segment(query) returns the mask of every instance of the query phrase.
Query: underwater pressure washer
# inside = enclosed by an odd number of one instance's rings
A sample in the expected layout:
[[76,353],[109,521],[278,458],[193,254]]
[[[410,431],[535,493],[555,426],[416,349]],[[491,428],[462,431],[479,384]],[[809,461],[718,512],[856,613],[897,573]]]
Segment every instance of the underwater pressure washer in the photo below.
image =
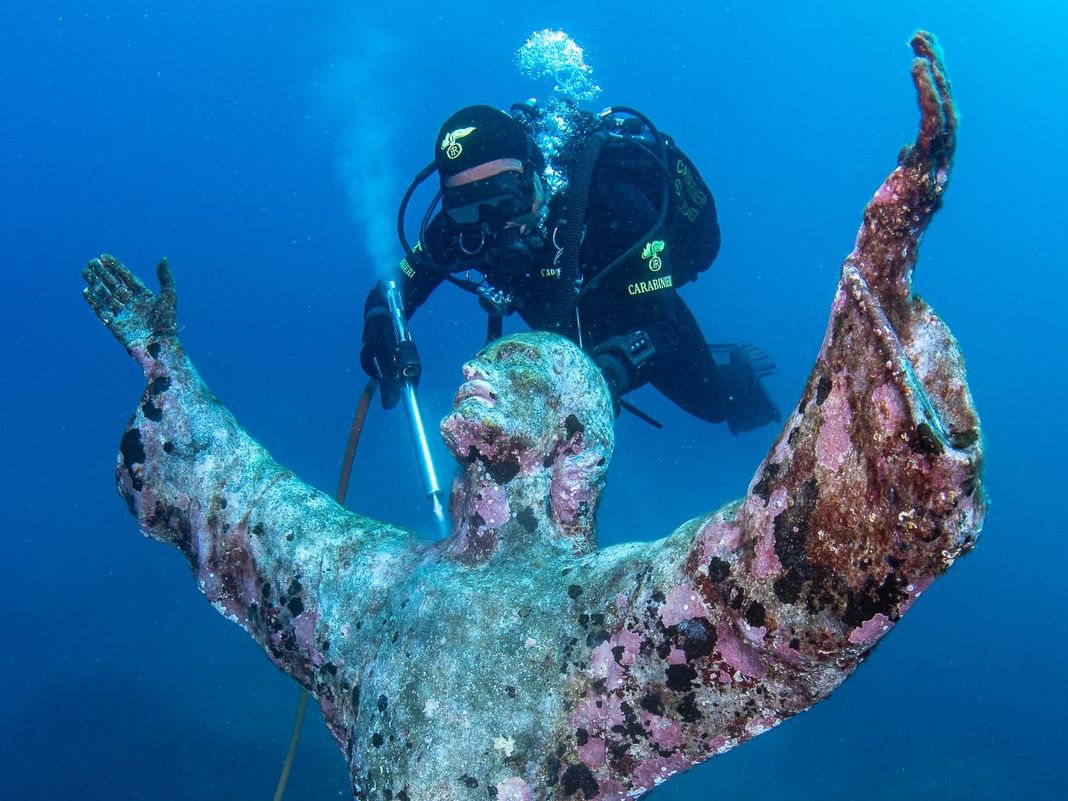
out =
[[395,359],[394,374],[390,379],[399,382],[399,390],[404,401],[413,443],[426,495],[433,505],[433,512],[443,537],[449,534],[442,501],[442,493],[436,474],[426,434],[417,392],[417,386],[421,368],[417,350],[408,328],[400,289],[394,279],[385,283],[385,296],[388,306],[395,339]]

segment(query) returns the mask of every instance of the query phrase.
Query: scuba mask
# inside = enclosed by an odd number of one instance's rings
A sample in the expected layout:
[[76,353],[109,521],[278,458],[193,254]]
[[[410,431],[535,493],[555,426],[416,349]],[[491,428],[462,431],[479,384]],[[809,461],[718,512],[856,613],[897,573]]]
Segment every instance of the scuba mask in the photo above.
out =
[[443,213],[455,224],[462,227],[486,225],[493,231],[503,230],[506,223],[530,215],[535,197],[535,180],[517,171],[506,171],[485,179],[445,189],[442,204]]
[[434,160],[414,177],[403,196],[397,213],[397,233],[406,258],[446,277],[473,267],[477,268],[476,259],[498,274],[513,274],[529,269],[545,246],[546,238],[543,223],[545,208],[534,211],[536,202],[545,198],[540,173],[544,160],[529,135],[526,139],[527,151],[523,171],[507,170],[484,179],[452,187],[442,185],[426,208],[419,231],[419,241],[426,241],[427,230],[440,203],[441,215],[452,230],[458,249],[464,258],[456,264],[441,267],[412,248],[405,235],[405,217],[409,202],[418,187],[440,169]]

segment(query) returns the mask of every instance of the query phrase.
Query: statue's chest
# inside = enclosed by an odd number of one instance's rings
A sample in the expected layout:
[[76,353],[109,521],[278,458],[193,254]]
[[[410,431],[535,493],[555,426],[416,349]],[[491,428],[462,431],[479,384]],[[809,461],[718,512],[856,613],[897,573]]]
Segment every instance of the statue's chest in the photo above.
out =
[[[467,797],[471,780],[496,783],[514,776],[539,775],[568,727],[567,716],[571,703],[565,673],[576,646],[566,591],[519,586],[503,581],[436,583],[429,580],[411,585],[407,596],[363,628],[373,642],[373,652],[362,680],[353,740],[353,773],[396,792],[402,783],[432,789],[438,798]],[[450,788],[462,775],[468,777],[466,785]],[[552,598],[561,593],[564,602]]]

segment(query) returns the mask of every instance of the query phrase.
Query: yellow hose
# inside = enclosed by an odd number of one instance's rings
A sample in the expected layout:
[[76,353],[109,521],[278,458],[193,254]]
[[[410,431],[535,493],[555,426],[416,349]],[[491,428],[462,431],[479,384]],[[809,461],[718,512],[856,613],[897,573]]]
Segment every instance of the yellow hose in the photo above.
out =
[[309,695],[308,689],[302,688],[292,731],[288,750],[274,796],[272,801],[281,801],[286,788],[289,776],[294,760],[301,732]]

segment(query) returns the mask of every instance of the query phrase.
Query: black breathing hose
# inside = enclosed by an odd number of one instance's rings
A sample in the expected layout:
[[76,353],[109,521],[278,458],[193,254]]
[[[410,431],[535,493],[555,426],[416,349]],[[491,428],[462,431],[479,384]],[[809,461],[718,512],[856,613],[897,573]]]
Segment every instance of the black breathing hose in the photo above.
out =
[[559,330],[567,325],[578,301],[580,286],[580,249],[586,230],[585,219],[594,168],[609,135],[604,132],[597,132],[589,137],[576,162],[567,196],[566,219],[561,221],[559,234],[560,240],[556,245],[561,248],[559,264],[561,286],[554,305],[553,325]]
[[417,261],[418,257],[411,247],[406,237],[405,228],[405,214],[411,198],[417,188],[437,170],[436,162],[431,162],[416,175],[406,191],[398,208],[397,225],[398,238],[407,258],[411,261]]
[[647,116],[633,108],[624,106],[612,106],[605,114],[625,113],[637,118],[651,133],[656,143],[658,152],[654,152],[651,148],[635,139],[626,140],[644,152],[662,171],[660,207],[656,221],[645,234],[610,263],[596,273],[586,285],[582,287],[576,300],[588,295],[593,291],[618,267],[646,242],[652,239],[663,226],[669,209],[670,191],[670,167],[667,162],[666,138],[662,135]]

